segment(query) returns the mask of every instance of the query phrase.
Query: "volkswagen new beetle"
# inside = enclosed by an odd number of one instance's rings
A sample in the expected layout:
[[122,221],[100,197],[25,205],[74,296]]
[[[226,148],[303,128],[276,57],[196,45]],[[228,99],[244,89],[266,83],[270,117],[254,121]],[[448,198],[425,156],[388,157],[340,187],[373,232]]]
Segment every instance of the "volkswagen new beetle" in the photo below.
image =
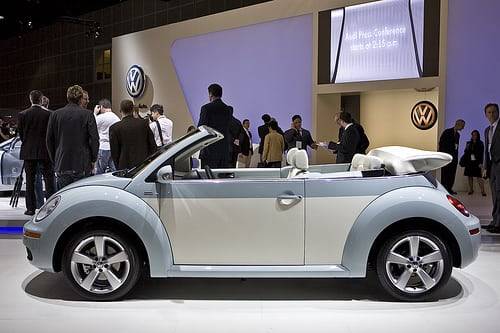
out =
[[222,135],[213,129],[203,126],[161,149],[135,168],[92,177],[74,183],[55,194],[24,227],[24,241],[30,263],[47,272],[62,272],[81,296],[93,300],[117,300],[129,293],[143,275],[158,277],[286,278],[361,278],[366,276],[368,267],[375,269],[382,288],[397,299],[412,301],[426,299],[447,283],[454,267],[464,268],[476,258],[480,242],[480,223],[457,199],[450,195],[428,172],[449,163],[451,157],[446,154],[399,147],[385,147],[372,150],[366,155],[356,155],[351,164],[309,166],[306,152],[291,149],[287,156],[289,166],[279,169],[193,169],[191,157],[201,149],[221,139]]

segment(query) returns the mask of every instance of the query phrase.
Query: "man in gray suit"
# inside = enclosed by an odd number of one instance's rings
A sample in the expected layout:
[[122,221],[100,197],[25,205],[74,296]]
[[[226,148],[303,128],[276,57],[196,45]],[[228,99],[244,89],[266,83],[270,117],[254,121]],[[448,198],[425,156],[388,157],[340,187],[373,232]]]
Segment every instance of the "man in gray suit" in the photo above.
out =
[[500,131],[497,130],[499,117],[499,108],[498,104],[491,103],[486,105],[485,110],[485,115],[490,124],[485,131],[485,155],[484,162],[485,160],[484,176],[490,178],[490,184],[493,202],[493,221],[488,225],[484,227],[484,228],[493,233],[500,233]]

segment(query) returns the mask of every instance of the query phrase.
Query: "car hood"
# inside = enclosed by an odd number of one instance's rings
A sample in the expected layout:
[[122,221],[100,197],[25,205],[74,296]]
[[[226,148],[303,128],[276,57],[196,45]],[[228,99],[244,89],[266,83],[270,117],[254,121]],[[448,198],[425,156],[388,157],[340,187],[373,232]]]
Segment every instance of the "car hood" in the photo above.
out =
[[62,191],[65,191],[73,188],[85,186],[105,186],[118,188],[123,189],[130,183],[132,179],[128,178],[114,176],[112,173],[106,173],[104,174],[98,175],[85,178],[75,182],[63,188]]

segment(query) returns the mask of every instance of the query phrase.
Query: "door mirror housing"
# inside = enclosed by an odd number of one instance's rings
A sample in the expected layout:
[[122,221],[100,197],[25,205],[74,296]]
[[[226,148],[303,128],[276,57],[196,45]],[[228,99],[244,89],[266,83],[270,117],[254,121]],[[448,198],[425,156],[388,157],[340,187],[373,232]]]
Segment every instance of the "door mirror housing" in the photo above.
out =
[[173,178],[173,171],[171,165],[167,165],[159,169],[157,173],[157,182],[162,183],[169,183]]

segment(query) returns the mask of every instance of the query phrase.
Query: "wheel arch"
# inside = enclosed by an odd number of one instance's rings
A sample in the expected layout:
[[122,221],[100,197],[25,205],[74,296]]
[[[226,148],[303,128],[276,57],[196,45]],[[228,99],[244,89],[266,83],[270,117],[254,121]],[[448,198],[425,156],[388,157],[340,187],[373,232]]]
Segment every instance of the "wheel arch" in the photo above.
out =
[[113,231],[118,230],[126,236],[133,238],[137,241],[140,241],[139,246],[145,255],[151,277],[166,277],[173,261],[169,237],[165,228],[157,214],[146,202],[134,195],[121,189],[101,186],[83,186],[61,192],[61,203],[46,221],[39,222],[47,225],[44,235],[46,246],[47,255],[51,255],[51,264],[54,271],[60,270],[60,261],[64,246],[74,233],[83,230],[96,227],[108,229]]
[[63,233],[59,238],[55,246],[53,254],[52,264],[54,271],[59,272],[62,268],[62,259],[65,247],[75,234],[91,229],[103,229],[116,232],[130,240],[135,244],[138,244],[138,250],[141,257],[145,262],[147,268],[149,268],[149,257],[144,243],[135,231],[123,222],[113,218],[102,216],[91,217],[85,218],[74,223],[68,228]]
[[472,253],[472,249],[468,249],[466,240],[470,237],[467,229],[460,219],[459,211],[455,212],[453,207],[449,204],[444,193],[432,188],[420,187],[407,187],[388,192],[370,203],[358,217],[350,230],[345,243],[342,260],[342,265],[349,270],[351,277],[366,277],[368,265],[373,254],[383,241],[398,231],[420,228],[435,233],[439,233],[447,244],[453,257],[453,266],[461,267],[464,256],[464,252],[468,251]]

